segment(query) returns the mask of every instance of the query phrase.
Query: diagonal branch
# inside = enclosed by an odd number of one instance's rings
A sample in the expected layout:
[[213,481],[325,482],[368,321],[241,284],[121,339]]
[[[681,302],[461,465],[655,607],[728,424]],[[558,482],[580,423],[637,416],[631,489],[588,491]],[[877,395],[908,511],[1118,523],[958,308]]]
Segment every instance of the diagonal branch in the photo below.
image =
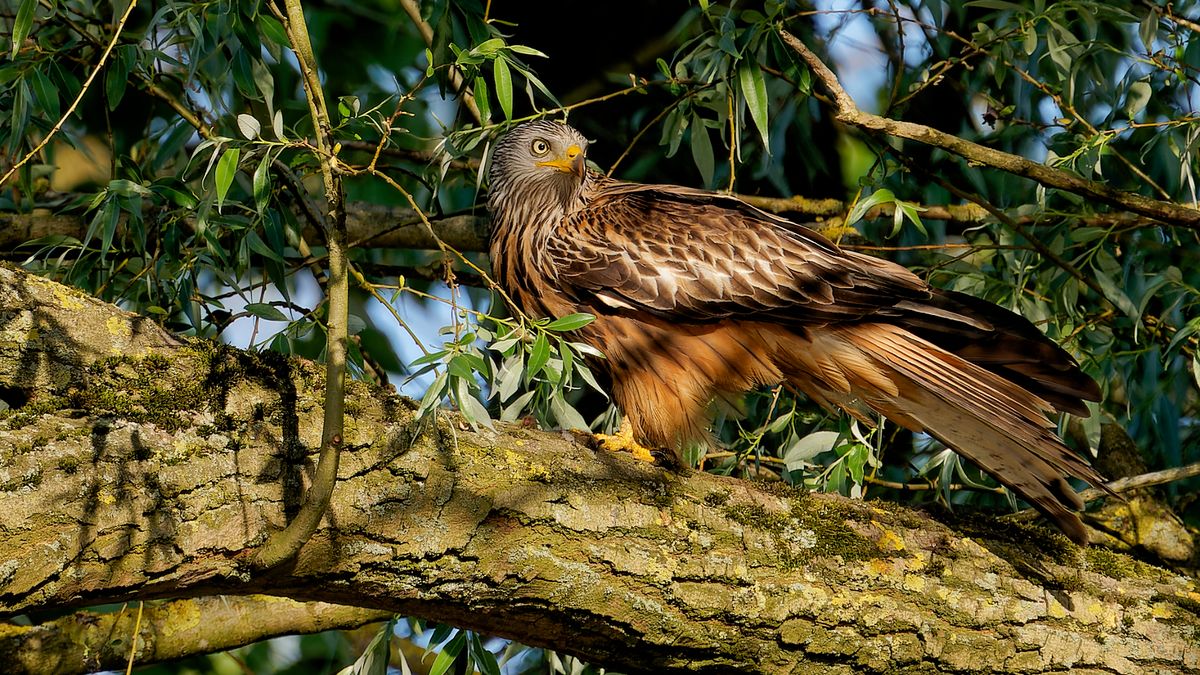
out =
[[850,96],[842,87],[833,72],[801,41],[786,31],[781,31],[782,38],[808,65],[814,76],[832,96],[835,120],[864,130],[917,141],[948,151],[972,162],[1031,179],[1047,187],[1065,190],[1140,215],[1172,225],[1200,230],[1200,210],[1118,189],[1015,155],[984,146],[923,125],[885,118],[859,110]]
[[37,145],[13,165],[0,179],[0,186],[5,183],[23,166],[44,149],[53,137],[58,133],[69,118],[74,114],[95,78],[104,68],[106,62],[117,42],[131,13],[137,4],[136,0],[131,0],[119,20],[111,40],[81,87],[75,99],[56,123]]

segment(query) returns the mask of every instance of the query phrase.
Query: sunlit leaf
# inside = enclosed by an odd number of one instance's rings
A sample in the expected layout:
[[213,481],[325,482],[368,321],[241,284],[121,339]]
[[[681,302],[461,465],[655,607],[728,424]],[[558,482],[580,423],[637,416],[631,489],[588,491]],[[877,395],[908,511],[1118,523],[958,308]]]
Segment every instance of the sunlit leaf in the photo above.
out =
[[450,642],[445,645],[438,654],[429,670],[429,675],[445,675],[465,645],[466,639],[464,631],[459,631]]
[[505,41],[501,38],[492,38],[480,43],[471,50],[472,53],[485,57],[485,58],[494,56],[500,52],[505,46]]
[[853,224],[861,220],[872,207],[882,204],[889,203],[894,203],[896,200],[894,195],[889,189],[881,188],[874,192],[866,198],[858,201],[850,211],[846,218],[846,224]]
[[460,412],[472,426],[477,428],[481,426],[494,430],[494,426],[486,409],[472,393],[468,379],[457,378],[454,387],[456,399]]
[[501,420],[505,422],[514,422],[520,417],[525,408],[538,392],[530,390],[515,399],[503,408],[501,416]]
[[240,153],[240,149],[236,147],[229,147],[222,154],[217,163],[215,175],[216,197],[216,207],[220,209],[236,175]]
[[523,371],[521,359],[517,358],[506,361],[505,366],[501,369],[499,380],[496,387],[500,402],[507,401],[516,392],[520,385]]
[[595,319],[595,315],[584,313],[577,313],[564,316],[549,323],[544,328],[549,331],[567,331],[576,330],[589,324]]
[[534,48],[522,45],[511,45],[510,48],[513,52],[525,55],[534,56],[544,58],[548,58],[547,54]]
[[739,65],[738,70],[739,87],[752,119],[761,137],[763,147],[769,154],[770,150],[769,135],[769,114],[767,93],[763,72],[757,63],[752,62],[748,59],[744,59]]
[[424,395],[416,415],[418,419],[422,419],[435,408],[445,395],[448,380],[448,376],[447,372],[443,370],[436,377],[434,381]]
[[511,120],[513,111],[513,96],[511,75],[509,67],[505,60],[501,57],[496,59],[493,63],[493,69],[496,95],[506,119]]
[[239,114],[237,117],[237,126],[244,137],[249,140],[254,140],[259,137],[261,130],[261,125],[253,116],[246,114]]
[[561,429],[574,430],[588,431],[590,427],[580,414],[569,404],[564,400],[561,391],[555,391],[550,401],[552,411]]
[[821,453],[832,450],[841,436],[837,431],[817,431],[800,439],[787,448],[783,457],[785,464],[789,470],[797,470],[803,467],[807,462]]
[[526,370],[526,377],[527,381],[533,378],[540,372],[547,362],[550,356],[551,351],[548,339],[544,333],[539,332],[530,352],[529,360]]

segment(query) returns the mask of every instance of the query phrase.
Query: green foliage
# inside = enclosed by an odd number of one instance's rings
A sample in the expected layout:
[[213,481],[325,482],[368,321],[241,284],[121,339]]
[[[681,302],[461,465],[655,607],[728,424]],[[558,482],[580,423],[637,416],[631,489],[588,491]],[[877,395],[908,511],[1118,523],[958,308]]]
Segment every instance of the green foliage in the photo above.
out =
[[[21,250],[25,265],[151,317],[181,334],[238,338],[261,347],[320,359],[324,342],[323,273],[321,163],[334,164],[345,180],[348,202],[418,209],[429,220],[479,209],[484,151],[507,124],[543,115],[566,116],[594,140],[591,160],[624,178],[731,188],[745,194],[836,198],[849,202],[832,233],[846,246],[899,260],[939,286],[977,295],[1021,313],[1078,356],[1106,394],[1075,436],[1095,448],[1102,421],[1125,426],[1153,469],[1200,461],[1200,246],[1196,229],[1169,227],[914,143],[864,135],[832,123],[827,105],[813,98],[813,75],[778,37],[784,27],[814,46],[829,45],[826,62],[869,85],[856,103],[892,118],[919,123],[1158,200],[1194,205],[1200,168],[1200,122],[1193,103],[1200,80],[1199,3],[1005,2],[898,2],[840,11],[779,1],[729,6],[701,1],[663,20],[613,11],[612,23],[572,32],[570,49],[551,50],[555,34],[520,30],[535,15],[474,0],[420,2],[422,27],[390,3],[306,3],[307,20],[331,109],[332,156],[321,155],[284,23],[258,0],[140,2],[91,86],[85,89],[120,17],[85,0],[8,0],[0,13],[0,111],[0,169],[6,170],[67,119],[50,143],[0,188],[0,210],[29,214],[50,211],[83,219],[82,230],[46,235]],[[478,252],[387,250],[365,240],[350,252],[356,275],[351,354],[356,376],[380,379],[387,372],[431,385],[415,393],[426,416],[449,400],[477,428],[529,418],[546,427],[601,429],[613,416],[592,371],[599,358],[575,336],[592,317],[523,317],[491,290]],[[751,393],[740,412],[720,419],[721,448],[693,448],[689,455],[709,471],[784,479],[817,490],[1005,507],[1010,499],[939,444],[885,425],[867,430],[778,389]],[[462,654],[486,673],[505,666],[478,635],[433,628],[431,662],[444,671]],[[962,193],[989,203],[1014,222],[932,216],[965,202]],[[878,60],[866,69],[828,55],[854,44]],[[382,631],[359,662],[371,673],[390,637]],[[77,164],[93,166],[91,177],[69,184],[50,183]],[[538,663],[567,670],[559,656],[537,652]],[[1176,498],[1195,491],[1195,481],[1165,487]],[[391,319],[376,319],[369,308],[392,310]],[[608,45],[625,36],[637,45]],[[610,36],[583,44],[585,34]]]

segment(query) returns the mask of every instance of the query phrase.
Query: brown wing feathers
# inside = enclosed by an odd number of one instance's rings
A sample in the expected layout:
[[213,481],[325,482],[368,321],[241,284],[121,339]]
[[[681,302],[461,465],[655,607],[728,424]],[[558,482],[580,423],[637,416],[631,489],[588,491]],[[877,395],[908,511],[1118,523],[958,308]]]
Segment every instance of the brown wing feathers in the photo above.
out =
[[866,406],[917,432],[926,432],[963,454],[1053,520],[1072,539],[1086,542],[1086,533],[1074,511],[1083,508],[1063,477],[1070,474],[1099,485],[1103,479],[1056,437],[1046,414],[1059,410],[1087,414],[1083,401],[1099,399],[1097,384],[1080,371],[1072,358],[1022,317],[974,297],[930,288],[905,269],[886,261],[841,250],[815,233],[727,198],[691,190],[612,183],[613,190],[598,195],[590,207],[564,222],[562,240],[576,246],[580,240],[569,235],[598,228],[580,256],[558,251],[559,277],[576,293],[587,291],[608,298],[608,305],[645,311],[666,319],[698,321],[766,321],[790,329],[777,342],[775,364],[793,386],[826,405],[835,405],[863,418]]

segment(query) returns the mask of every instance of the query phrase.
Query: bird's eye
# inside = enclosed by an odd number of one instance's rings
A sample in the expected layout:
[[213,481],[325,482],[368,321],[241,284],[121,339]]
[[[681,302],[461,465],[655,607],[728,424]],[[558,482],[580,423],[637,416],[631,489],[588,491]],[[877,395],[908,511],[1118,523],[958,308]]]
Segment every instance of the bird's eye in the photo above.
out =
[[531,143],[531,150],[534,155],[541,156],[549,152],[551,146],[545,140],[537,139]]

